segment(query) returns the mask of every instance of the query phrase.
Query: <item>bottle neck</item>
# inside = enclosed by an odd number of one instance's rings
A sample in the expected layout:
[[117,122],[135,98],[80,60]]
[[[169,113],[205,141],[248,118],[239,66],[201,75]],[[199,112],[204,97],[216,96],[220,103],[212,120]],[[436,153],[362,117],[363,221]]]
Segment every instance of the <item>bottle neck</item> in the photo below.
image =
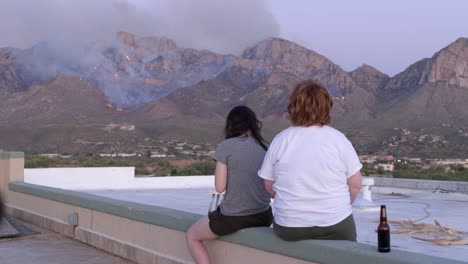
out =
[[380,216],[380,222],[387,222],[387,218],[386,207],[384,206],[381,207]]

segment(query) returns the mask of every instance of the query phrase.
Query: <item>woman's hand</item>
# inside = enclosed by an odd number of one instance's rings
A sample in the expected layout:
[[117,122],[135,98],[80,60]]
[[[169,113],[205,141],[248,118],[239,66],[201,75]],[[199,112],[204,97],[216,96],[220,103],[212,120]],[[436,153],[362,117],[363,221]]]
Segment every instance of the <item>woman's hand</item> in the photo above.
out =
[[269,194],[270,192],[271,197],[274,198],[276,193],[273,189],[273,185],[275,182],[276,181],[266,180],[265,178],[264,182],[265,188],[266,189]]

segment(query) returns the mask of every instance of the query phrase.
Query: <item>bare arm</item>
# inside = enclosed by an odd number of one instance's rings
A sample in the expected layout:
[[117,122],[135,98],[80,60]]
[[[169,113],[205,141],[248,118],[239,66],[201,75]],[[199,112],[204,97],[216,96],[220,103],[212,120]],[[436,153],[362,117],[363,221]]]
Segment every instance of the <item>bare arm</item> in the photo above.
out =
[[273,185],[275,182],[276,181],[266,180],[265,178],[264,182],[265,188],[266,189],[269,194],[270,192],[271,197],[274,198],[276,193],[275,192],[273,189]]
[[351,205],[353,203],[356,198],[358,193],[359,193],[361,188],[362,182],[361,172],[359,171],[347,179],[347,184],[349,189],[351,201]]
[[216,162],[215,177],[215,190],[219,193],[221,193],[225,191],[227,184],[227,165],[222,163],[218,161]]

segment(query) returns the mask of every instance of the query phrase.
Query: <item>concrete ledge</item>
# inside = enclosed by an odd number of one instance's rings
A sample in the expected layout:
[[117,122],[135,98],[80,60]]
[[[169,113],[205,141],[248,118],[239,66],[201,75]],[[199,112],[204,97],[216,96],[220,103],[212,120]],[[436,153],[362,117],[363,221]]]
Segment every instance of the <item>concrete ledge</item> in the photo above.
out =
[[74,230],[73,226],[39,215],[34,213],[19,209],[10,207],[8,205],[7,210],[8,214],[14,217],[44,228],[64,235],[67,237],[74,238]]
[[375,186],[390,187],[426,190],[444,190],[454,192],[464,193],[468,194],[468,182],[450,181],[426,180],[414,179],[392,178],[377,177],[373,177],[375,184]]
[[[277,238],[269,228],[250,228],[219,238],[221,240],[243,246],[311,262],[326,263],[414,263],[464,263],[458,261],[402,251],[394,249],[391,253],[382,254],[377,252],[375,247],[347,241],[334,241],[312,240],[297,242],[286,242]],[[116,200],[85,193],[29,184],[22,182],[13,182],[9,184],[9,191],[22,193],[97,211],[132,220],[177,230],[184,232],[201,216],[195,214],[166,208],[146,205],[130,202]],[[81,230],[77,235],[79,240],[86,242],[92,240],[86,230]],[[127,256],[139,261],[148,257],[144,252],[140,252],[136,258],[137,253]],[[96,242],[96,246],[105,248],[113,244],[109,241]],[[117,245],[115,251],[120,251]]]
[[71,205],[94,210],[113,215],[142,222],[161,226],[185,232],[194,222],[200,218],[200,215],[162,207],[146,205],[133,202],[117,200],[92,194],[55,188],[44,186],[35,185],[23,182],[11,182],[9,185],[9,190],[60,202]]
[[179,264],[183,263],[169,258],[153,254],[153,253],[140,248],[105,237],[83,229],[77,228],[75,235],[75,239],[92,246],[106,251],[137,263],[150,263]]
[[24,153],[22,152],[4,152],[0,151],[0,160],[7,159],[13,159],[20,158],[24,158]]

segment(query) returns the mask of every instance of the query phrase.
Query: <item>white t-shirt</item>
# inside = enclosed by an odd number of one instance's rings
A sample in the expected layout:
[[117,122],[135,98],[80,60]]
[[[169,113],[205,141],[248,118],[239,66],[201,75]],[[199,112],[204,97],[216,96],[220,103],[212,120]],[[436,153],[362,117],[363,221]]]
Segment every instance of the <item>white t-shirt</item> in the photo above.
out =
[[350,141],[340,132],[332,127],[326,126],[321,127],[317,126],[303,127],[293,126],[286,129],[276,136],[269,147],[261,168],[258,173],[261,178],[274,181],[273,189],[276,193],[274,204],[275,222],[281,226],[294,227],[330,226],[339,223],[352,213],[352,207],[350,203],[350,194],[347,183],[347,179],[358,172],[363,167]]

